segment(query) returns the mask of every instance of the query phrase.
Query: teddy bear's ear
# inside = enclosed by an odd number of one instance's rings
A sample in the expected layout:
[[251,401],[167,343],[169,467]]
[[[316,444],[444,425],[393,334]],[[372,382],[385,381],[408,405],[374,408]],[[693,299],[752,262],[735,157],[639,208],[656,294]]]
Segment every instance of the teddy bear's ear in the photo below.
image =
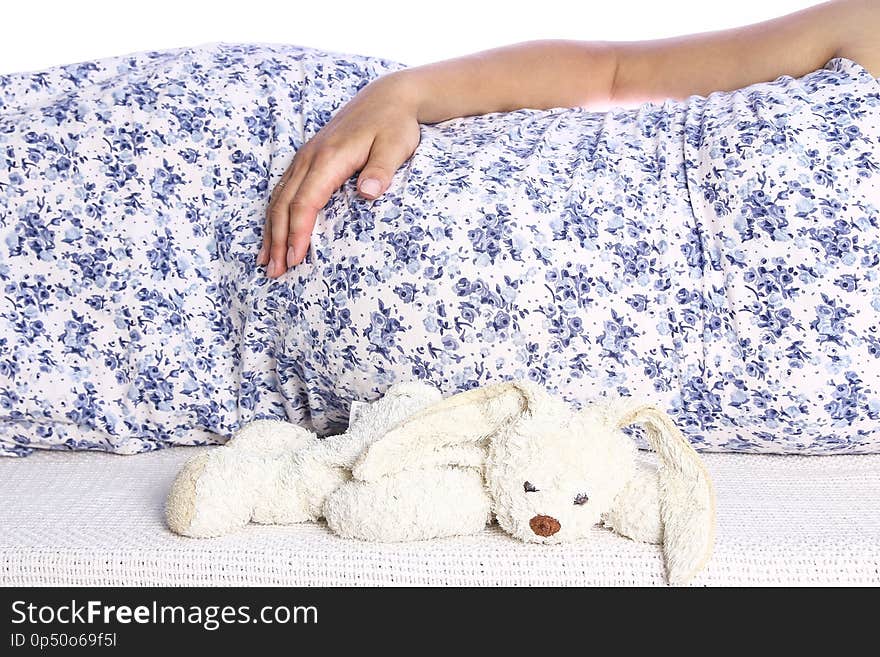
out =
[[443,399],[414,414],[392,428],[363,454],[353,469],[353,476],[358,479],[368,480],[414,468],[451,464],[477,466],[481,464],[484,451],[481,444],[506,423],[518,417],[529,409],[537,392],[530,386],[520,381],[505,381],[468,390]]
[[663,526],[663,545],[668,581],[673,584],[683,584],[690,580],[709,560],[713,548],[715,524],[715,497],[710,477],[697,453],[667,413],[651,404],[628,405],[616,419],[617,428],[622,428],[634,423],[640,424],[645,430],[647,440],[658,454],[660,466],[657,474],[658,480],[660,513]]

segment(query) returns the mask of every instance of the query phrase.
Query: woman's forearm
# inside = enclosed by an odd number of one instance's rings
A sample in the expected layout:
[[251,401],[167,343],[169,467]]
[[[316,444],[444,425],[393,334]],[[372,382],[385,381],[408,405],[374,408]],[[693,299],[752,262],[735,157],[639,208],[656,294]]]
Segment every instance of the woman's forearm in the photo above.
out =
[[756,82],[772,80],[784,74],[799,76],[821,67],[845,45],[851,48],[853,40],[871,41],[878,23],[878,3],[873,0],[834,0],[769,21],[727,30],[643,42],[614,42],[547,40],[525,42],[395,72],[417,108],[419,123],[433,123],[455,117],[528,108],[575,107],[602,108],[633,103],[737,89]]
[[555,40],[542,40],[515,44],[404,70],[394,74],[410,89],[416,103],[419,123],[434,123],[455,117],[516,110],[522,108],[547,109],[554,107],[600,106],[608,102],[614,73],[614,53],[607,43]]

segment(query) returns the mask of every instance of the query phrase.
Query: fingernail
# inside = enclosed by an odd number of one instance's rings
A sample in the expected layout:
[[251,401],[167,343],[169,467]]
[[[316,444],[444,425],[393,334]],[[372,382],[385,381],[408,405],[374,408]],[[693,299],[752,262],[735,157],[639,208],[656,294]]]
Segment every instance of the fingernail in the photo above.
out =
[[381,182],[376,179],[369,178],[364,180],[361,184],[360,188],[361,192],[367,195],[372,196],[376,196],[380,193],[381,187]]
[[287,251],[287,255],[286,259],[288,267],[293,267],[295,263],[295,255],[293,246],[289,246]]
[[271,258],[268,264],[267,273],[270,277],[271,276],[275,274],[275,262],[274,258]]
[[258,255],[257,255],[256,259],[257,265],[261,263],[266,253],[265,246],[263,246],[259,251]]

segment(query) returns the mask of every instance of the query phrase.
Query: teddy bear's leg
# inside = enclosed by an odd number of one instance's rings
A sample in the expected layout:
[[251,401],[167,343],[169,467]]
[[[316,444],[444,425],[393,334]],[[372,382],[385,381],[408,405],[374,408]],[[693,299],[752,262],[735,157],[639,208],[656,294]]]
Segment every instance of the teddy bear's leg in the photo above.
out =
[[169,528],[179,534],[194,537],[218,536],[244,526],[253,519],[260,522],[296,522],[302,519],[295,509],[289,509],[280,483],[293,455],[318,441],[314,433],[293,423],[276,420],[257,420],[244,425],[222,446],[198,455],[186,464],[173,483],[166,502],[166,518]]
[[406,541],[475,533],[483,529],[491,519],[490,499],[485,491],[482,476],[475,468],[443,468],[406,471],[370,482],[350,480],[330,495],[324,505],[324,515],[331,530],[343,537],[382,542]]
[[371,402],[360,402],[347,431],[342,434],[314,440],[307,448],[296,452],[291,459],[290,467],[283,471],[274,485],[274,492],[269,491],[264,499],[268,501],[267,505],[261,504],[254,516],[254,522],[284,524],[309,520],[317,520],[323,516],[324,503],[328,496],[350,479],[350,468],[367,447],[378,439],[392,426],[442,397],[439,390],[423,382],[405,382],[393,385],[382,398]]
[[394,385],[385,397],[362,406],[350,430],[344,434],[318,439],[313,432],[292,423],[276,420],[257,420],[244,425],[224,446],[198,456],[185,465],[173,485],[167,501],[166,514],[169,527],[179,534],[196,537],[218,536],[253,522],[265,524],[290,524],[319,519],[326,497],[351,477],[347,468],[366,446],[379,437],[387,427],[440,397],[439,391],[426,384],[415,382]]

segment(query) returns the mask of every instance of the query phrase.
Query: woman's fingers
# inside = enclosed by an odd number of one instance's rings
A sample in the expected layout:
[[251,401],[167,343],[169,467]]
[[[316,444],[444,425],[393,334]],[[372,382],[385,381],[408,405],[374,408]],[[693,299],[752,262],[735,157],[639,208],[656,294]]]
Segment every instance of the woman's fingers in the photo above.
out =
[[318,212],[328,203],[331,196],[357,169],[334,160],[332,156],[322,156],[318,155],[299,186],[289,206],[289,224],[283,233],[273,227],[273,238],[272,252],[284,256],[280,261],[284,264],[278,275],[290,267],[302,262],[306,254]]
[[369,157],[358,178],[357,188],[361,196],[372,200],[384,193],[388,188],[395,173],[400,167],[412,154],[415,149],[398,135],[388,137],[381,134],[375,138],[370,151]]
[[271,247],[271,218],[279,199],[284,189],[288,186],[295,171],[295,162],[284,172],[281,179],[273,188],[271,192],[265,215],[261,247],[257,255],[256,262],[257,266],[262,266],[267,265],[269,260]]
[[270,265],[267,274],[271,275],[275,268],[275,260],[272,260],[274,239],[273,235],[279,232],[286,233],[289,222],[289,206],[298,188],[309,169],[311,157],[307,152],[301,151],[273,190],[271,201],[267,209],[266,218],[263,234],[263,243],[257,259],[257,265]]

